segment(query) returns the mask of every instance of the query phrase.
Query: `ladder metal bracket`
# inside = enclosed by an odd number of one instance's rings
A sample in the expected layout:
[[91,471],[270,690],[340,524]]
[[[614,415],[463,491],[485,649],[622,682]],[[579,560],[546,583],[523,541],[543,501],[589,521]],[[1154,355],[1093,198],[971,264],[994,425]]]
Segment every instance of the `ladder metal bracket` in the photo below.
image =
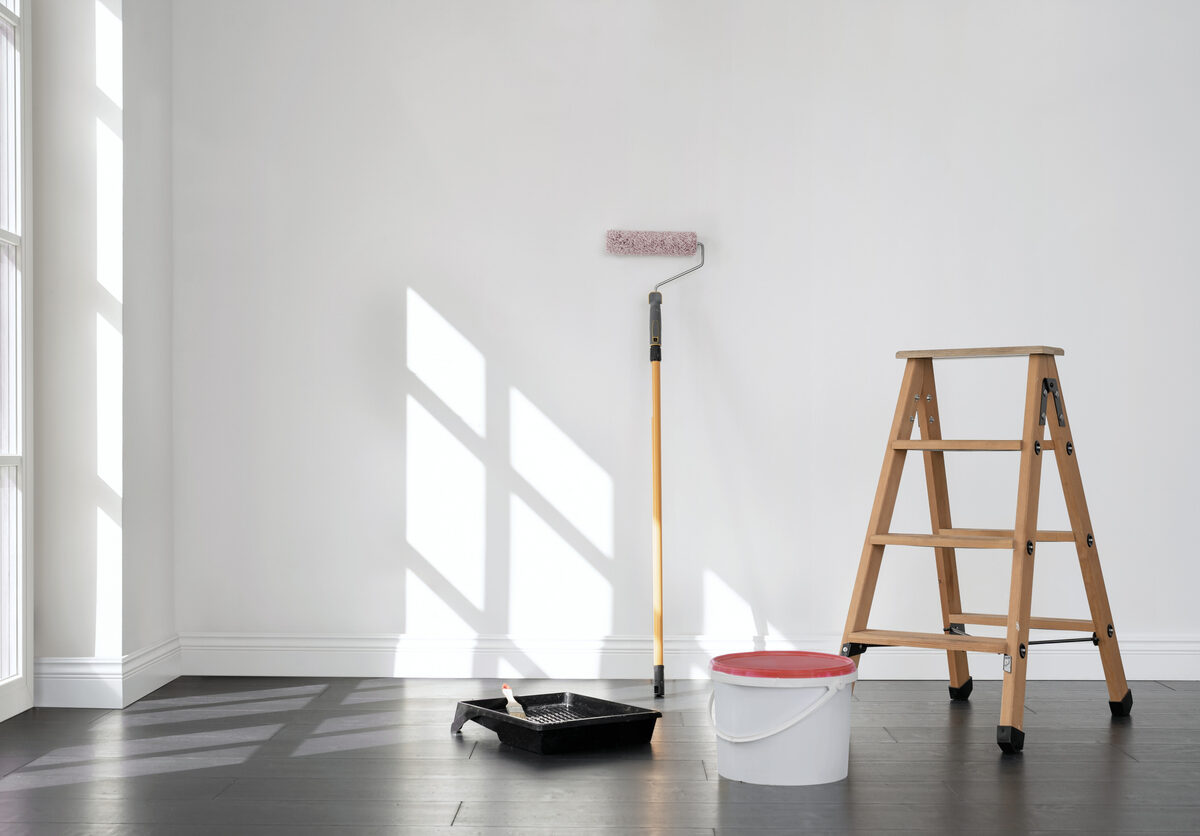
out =
[[1002,663],[1003,673],[1012,673],[1012,658],[1009,654],[1004,654]]
[[1029,640],[1028,646],[1039,645],[1073,643],[1088,642],[1098,646],[1099,638],[1095,632],[1089,637],[1039,640]]
[[872,645],[850,642],[842,646],[841,655],[847,657],[859,656],[865,652]]
[[1062,401],[1056,378],[1044,378],[1042,387],[1039,425],[1044,426],[1046,422],[1047,399],[1052,393],[1057,418],[1058,426],[1065,427],[1065,418]]
[[949,627],[944,628],[944,632],[951,635],[967,636],[968,635],[965,628],[965,624],[961,623],[951,623]]

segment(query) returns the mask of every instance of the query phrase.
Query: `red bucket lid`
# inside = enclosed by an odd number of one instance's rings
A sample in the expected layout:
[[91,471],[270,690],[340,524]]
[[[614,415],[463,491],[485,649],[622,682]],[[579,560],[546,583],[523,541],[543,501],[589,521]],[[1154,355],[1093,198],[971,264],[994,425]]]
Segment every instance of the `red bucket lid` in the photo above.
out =
[[755,651],[722,655],[714,658],[710,664],[711,670],[737,676],[771,678],[817,678],[843,676],[857,671],[854,662],[849,658],[831,654],[806,651]]

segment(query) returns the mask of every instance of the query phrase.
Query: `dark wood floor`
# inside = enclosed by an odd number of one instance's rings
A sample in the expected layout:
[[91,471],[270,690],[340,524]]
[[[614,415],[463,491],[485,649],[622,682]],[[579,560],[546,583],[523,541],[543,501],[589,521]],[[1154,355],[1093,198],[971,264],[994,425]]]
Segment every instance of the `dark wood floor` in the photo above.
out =
[[827,833],[1200,833],[1200,682],[1135,682],[1133,717],[1112,722],[1102,682],[1041,682],[1029,684],[1025,753],[1005,757],[993,743],[999,703],[999,683],[977,682],[971,704],[950,704],[943,682],[862,682],[854,694],[850,777],[841,783],[809,788],[759,787],[718,779],[714,739],[706,717],[707,682],[672,682],[666,700],[649,700],[647,682],[520,682],[518,694],[568,690],[661,708],[663,712],[651,746],[601,755],[540,757],[500,746],[493,734],[471,722],[457,739],[448,733],[456,700],[496,696],[497,681],[214,678],[184,677],[122,711],[44,709],[27,712],[0,725],[0,834],[32,834],[200,834],[583,833],[658,832],[678,834]]

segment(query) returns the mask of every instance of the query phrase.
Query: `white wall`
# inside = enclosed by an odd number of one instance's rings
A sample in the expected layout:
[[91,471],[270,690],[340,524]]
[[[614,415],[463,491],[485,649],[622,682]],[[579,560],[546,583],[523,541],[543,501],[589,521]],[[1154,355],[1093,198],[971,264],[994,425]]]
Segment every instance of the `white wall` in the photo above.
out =
[[125,187],[124,262],[126,298],[124,317],[125,355],[125,481],[124,520],[125,524],[123,641],[125,653],[132,653],[176,639],[174,605],[171,332],[172,323],[171,60],[171,5],[153,0],[124,0],[125,111],[124,128]]
[[33,95],[34,356],[36,445],[35,532],[35,698],[38,705],[121,707],[177,675],[179,656],[175,625],[172,544],[171,385],[170,6],[150,0],[42,0],[34,6]]
[[96,124],[99,109],[95,73],[95,37],[93,4],[76,0],[52,0],[35,5],[33,54],[33,216],[36,274],[33,278],[37,481],[35,501],[36,582],[35,637],[37,656],[70,658],[120,654],[120,642],[96,652],[97,508],[120,520],[120,500],[97,477],[97,312],[102,307],[108,321],[119,320],[119,308],[96,280]]
[[[751,645],[837,647],[901,372],[900,347],[1051,343],[1068,349],[1059,364],[1112,601],[1131,676],[1200,676],[1200,638],[1188,610],[1200,572],[1185,550],[1200,455],[1188,439],[1198,405],[1195,264],[1200,131],[1196,5],[1177,2],[827,4],[784,2],[408,3],[178,0],[174,9],[173,103],[175,583],[185,669],[195,672],[648,675],[649,567],[646,290],[683,263],[603,254],[606,227],[697,229],[709,247],[709,267],[665,291],[664,408],[668,674],[698,673],[708,651]],[[939,382],[947,437],[1016,436],[1024,371],[1019,361],[941,364]],[[950,459],[952,506],[958,525],[1011,526],[1016,456]],[[874,625],[938,630],[936,579],[929,555],[898,550],[884,568]],[[1071,546],[1040,547],[1037,612],[1086,614]],[[1004,608],[1006,556],[981,552],[960,557],[967,609]],[[869,657],[863,673],[942,675],[939,653]],[[1051,657],[1031,675],[1100,676],[1091,647]],[[898,531],[928,525],[918,461],[895,515]],[[1048,467],[1042,526],[1067,522]],[[976,676],[998,676],[996,660],[978,657]]]

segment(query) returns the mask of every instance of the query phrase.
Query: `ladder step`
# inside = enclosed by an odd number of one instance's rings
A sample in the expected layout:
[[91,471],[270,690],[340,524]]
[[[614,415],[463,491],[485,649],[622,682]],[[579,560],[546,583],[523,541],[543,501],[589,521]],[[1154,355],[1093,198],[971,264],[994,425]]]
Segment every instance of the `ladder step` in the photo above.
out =
[[[921,440],[904,439],[891,442],[892,449],[899,450],[938,451],[1021,451],[1022,440],[947,440],[943,439]],[[1042,451],[1056,449],[1053,440],[1045,439],[1040,442]]]
[[953,535],[940,534],[936,535],[893,533],[870,536],[870,545],[893,545],[953,548],[1010,549],[1014,547],[1012,532],[1008,532],[1007,536]]
[[938,633],[928,633],[866,629],[852,632],[847,635],[846,641],[870,645],[912,647],[997,653],[1005,653],[1007,649],[1007,640],[1002,637],[966,636]]
[[[1014,534],[1013,530],[992,529],[951,528],[949,529],[939,529],[938,535],[976,537],[1003,537],[1012,538]],[[1051,530],[1038,530],[1036,536],[1036,542],[1074,542],[1075,538],[1073,531]]]
[[[1080,619],[1045,617],[1030,617],[1030,628],[1034,629],[1091,632],[1095,630],[1093,622],[1086,619]],[[952,623],[959,623],[969,625],[992,626],[1007,626],[1008,615],[1002,614],[958,613],[950,613],[949,618]]]
[[932,440],[897,440],[892,442],[892,449],[903,450],[944,451],[1020,451],[1022,442],[1018,440],[949,440],[936,439]]

